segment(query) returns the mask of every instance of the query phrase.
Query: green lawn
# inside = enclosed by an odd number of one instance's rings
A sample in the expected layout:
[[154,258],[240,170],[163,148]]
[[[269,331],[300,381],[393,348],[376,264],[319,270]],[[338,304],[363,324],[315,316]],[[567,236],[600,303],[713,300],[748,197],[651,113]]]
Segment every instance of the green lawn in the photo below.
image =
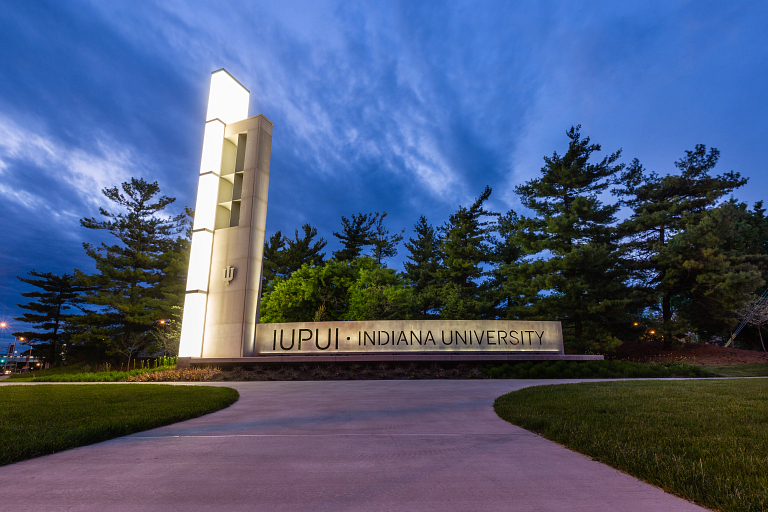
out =
[[112,367],[110,371],[105,371],[97,372],[92,369],[86,371],[86,367],[84,363],[79,363],[72,365],[62,366],[58,366],[48,369],[37,370],[27,373],[16,373],[10,376],[7,380],[10,382],[113,382],[126,381],[129,376],[134,376],[150,372],[155,372],[175,368],[175,361],[174,364],[152,368],[139,368],[128,371],[121,371]]
[[499,397],[495,403],[495,411],[504,419],[699,504],[721,511],[768,511],[768,379],[733,380],[639,381],[569,384],[528,388]]
[[122,384],[108,385],[48,385],[22,386],[0,385],[0,465],[98,442],[200,416],[229,406],[238,399],[239,394],[233,389],[221,387]]
[[714,375],[725,377],[761,377],[768,376],[768,364],[764,363],[746,363],[741,364],[707,367]]
[[10,375],[9,380],[14,381],[22,380],[23,381],[27,380],[35,376],[43,376],[64,375],[80,373],[84,373],[83,364],[74,364],[72,365],[62,366],[62,365],[53,367],[49,369],[39,369],[26,373],[14,373]]

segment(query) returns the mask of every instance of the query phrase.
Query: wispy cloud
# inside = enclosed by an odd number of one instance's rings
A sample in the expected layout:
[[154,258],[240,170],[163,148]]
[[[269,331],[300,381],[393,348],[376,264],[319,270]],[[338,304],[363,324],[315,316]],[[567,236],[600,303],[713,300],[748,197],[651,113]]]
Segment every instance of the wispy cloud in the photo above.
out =
[[[99,190],[138,175],[158,181],[166,194],[178,197],[178,206],[194,204],[209,72],[224,66],[251,90],[251,114],[263,113],[274,122],[268,230],[290,232],[310,220],[333,246],[340,215],[386,209],[391,229],[409,228],[422,213],[438,225],[460,204],[468,205],[487,183],[494,188],[491,207],[497,211],[519,206],[513,187],[538,175],[543,156],[567,148],[566,130],[575,123],[608,153],[622,147],[627,158],[638,157],[648,167],[661,172],[695,143],[706,143],[722,149],[722,167],[753,175],[745,200],[764,197],[767,184],[759,148],[768,129],[768,114],[762,85],[768,75],[768,46],[763,28],[768,20],[768,2],[748,1],[696,3],[672,0],[629,3],[572,0],[555,2],[377,2],[333,0],[264,2],[159,0],[137,3],[126,0],[10,3],[0,18],[0,191],[11,205],[0,212],[19,224],[17,240],[29,239],[27,225],[43,226],[53,214],[75,219],[94,214],[95,207],[104,204]],[[46,233],[53,239],[63,235],[51,227]]]
[[59,205],[71,202],[73,207],[79,203],[95,206],[107,206],[107,200],[101,193],[102,189],[127,180],[141,170],[136,164],[142,160],[129,148],[104,135],[96,137],[93,141],[91,151],[69,145],[48,134],[44,128],[30,128],[0,115],[0,190],[6,198],[30,210],[37,211],[44,209],[54,216],[78,217],[83,213],[52,208],[51,195],[54,191],[68,199],[54,203]]

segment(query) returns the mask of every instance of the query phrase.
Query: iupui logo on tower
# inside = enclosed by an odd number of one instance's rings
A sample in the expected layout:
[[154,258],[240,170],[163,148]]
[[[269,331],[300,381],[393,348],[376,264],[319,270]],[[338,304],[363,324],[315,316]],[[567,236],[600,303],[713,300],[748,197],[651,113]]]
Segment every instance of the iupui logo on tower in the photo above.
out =
[[227,285],[229,285],[233,279],[234,277],[234,267],[230,266],[229,266],[224,269],[224,280]]

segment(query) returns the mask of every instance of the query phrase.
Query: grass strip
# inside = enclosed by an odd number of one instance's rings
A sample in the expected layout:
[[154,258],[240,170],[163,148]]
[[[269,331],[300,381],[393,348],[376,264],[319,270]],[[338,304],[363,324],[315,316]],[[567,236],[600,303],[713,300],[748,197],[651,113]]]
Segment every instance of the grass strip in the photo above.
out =
[[710,371],[702,367],[689,365],[676,362],[646,363],[640,363],[624,361],[598,360],[590,361],[564,361],[532,361],[509,363],[481,368],[482,373],[491,378],[514,379],[534,379],[543,378],[547,379],[566,378],[648,378],[671,377],[708,377],[713,375]]
[[727,377],[763,377],[768,376],[768,364],[764,363],[744,363],[739,364],[707,367],[711,372],[718,376]]
[[231,405],[238,399],[238,391],[224,387],[116,384],[112,385],[72,385],[0,386],[0,465],[7,464],[76,447],[90,444],[204,415]]
[[768,379],[706,380],[588,383],[532,387],[504,395],[495,401],[495,410],[501,418],[660,487],[681,497],[720,511],[765,511],[768,507]]

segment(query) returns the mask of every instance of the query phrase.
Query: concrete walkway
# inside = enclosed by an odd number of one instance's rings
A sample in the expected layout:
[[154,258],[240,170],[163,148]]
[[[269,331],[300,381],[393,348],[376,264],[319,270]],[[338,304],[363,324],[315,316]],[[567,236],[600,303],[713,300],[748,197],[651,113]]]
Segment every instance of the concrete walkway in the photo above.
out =
[[493,399],[506,392],[551,381],[446,380],[424,381],[226,382],[241,393],[239,402],[220,412],[177,424],[0,468],[0,488],[5,489],[2,510],[17,511],[271,511],[632,511],[695,511],[701,508],[499,419],[492,409]]

